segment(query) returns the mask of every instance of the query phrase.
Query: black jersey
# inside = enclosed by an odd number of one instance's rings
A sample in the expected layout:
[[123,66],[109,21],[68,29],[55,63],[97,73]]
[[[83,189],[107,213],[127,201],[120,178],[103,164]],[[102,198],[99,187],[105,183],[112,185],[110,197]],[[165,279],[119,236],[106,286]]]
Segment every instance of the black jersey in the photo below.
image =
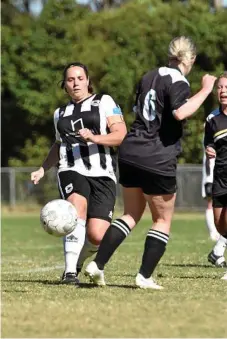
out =
[[160,67],[144,75],[138,87],[136,98],[136,118],[130,130],[119,149],[119,161],[130,163],[136,167],[140,167],[154,173],[169,176],[175,176],[176,170],[177,157],[181,151],[180,139],[183,131],[183,121],[177,121],[174,117],[174,112],[187,101],[190,94],[190,89],[189,84],[178,68],[164,67]]
[[205,147],[209,146],[214,148],[216,150],[216,154],[214,172],[213,195],[220,195],[227,194],[227,115],[223,113],[221,109],[219,108],[215,110],[207,117],[205,129],[204,145]]

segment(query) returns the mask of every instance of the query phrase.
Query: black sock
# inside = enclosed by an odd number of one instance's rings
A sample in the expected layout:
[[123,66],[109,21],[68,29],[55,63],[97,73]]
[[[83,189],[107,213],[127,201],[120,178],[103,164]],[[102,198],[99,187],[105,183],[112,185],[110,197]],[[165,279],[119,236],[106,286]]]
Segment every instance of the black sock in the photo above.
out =
[[146,238],[142,260],[142,264],[140,268],[139,273],[143,275],[145,278],[149,278],[152,274],[165,251],[167,242],[168,242],[169,236],[169,235],[159,231],[151,229],[148,233]]
[[107,230],[102,240],[97,254],[95,259],[94,260],[96,263],[99,269],[103,270],[105,265],[118,247],[123,241],[131,231],[129,227],[126,222],[120,219],[116,219],[110,226]]

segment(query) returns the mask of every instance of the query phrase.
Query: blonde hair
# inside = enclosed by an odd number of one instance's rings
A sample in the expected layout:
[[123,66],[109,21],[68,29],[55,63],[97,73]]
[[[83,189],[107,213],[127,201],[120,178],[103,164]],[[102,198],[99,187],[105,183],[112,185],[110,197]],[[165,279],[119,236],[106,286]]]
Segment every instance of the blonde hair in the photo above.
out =
[[187,66],[191,65],[194,60],[196,56],[196,47],[194,43],[191,39],[191,38],[184,36],[174,38],[171,42],[170,41],[168,53],[169,61],[177,61],[182,63],[186,65]]

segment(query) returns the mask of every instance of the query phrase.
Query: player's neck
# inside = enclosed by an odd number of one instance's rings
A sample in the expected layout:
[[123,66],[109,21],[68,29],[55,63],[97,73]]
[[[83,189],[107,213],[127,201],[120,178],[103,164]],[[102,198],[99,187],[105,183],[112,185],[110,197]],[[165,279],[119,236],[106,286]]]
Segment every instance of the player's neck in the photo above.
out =
[[181,63],[177,61],[173,61],[169,62],[169,67],[172,67],[177,69],[185,76],[187,74],[185,66]]
[[72,101],[76,104],[77,104],[85,100],[91,96],[93,95],[90,93],[86,93],[86,95],[85,95],[81,98],[72,98]]
[[227,114],[227,105],[221,105],[222,111],[226,116]]

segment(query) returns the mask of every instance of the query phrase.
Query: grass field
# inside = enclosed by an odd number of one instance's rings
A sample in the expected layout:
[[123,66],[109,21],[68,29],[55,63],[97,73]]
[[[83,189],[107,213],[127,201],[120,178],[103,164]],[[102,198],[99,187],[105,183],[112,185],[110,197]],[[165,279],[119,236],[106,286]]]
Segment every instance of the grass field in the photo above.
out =
[[212,267],[207,261],[207,255],[213,245],[208,239],[204,221],[202,216],[178,215],[173,222],[172,235],[166,252],[157,270],[156,275],[157,281],[165,287],[163,291],[143,290],[134,288],[134,279],[138,269],[143,248],[144,238],[151,222],[147,219],[140,223],[127,240],[121,246],[106,268],[106,287],[93,287],[85,277],[81,275],[82,287],[64,286],[58,283],[63,270],[63,260],[61,240],[44,233],[39,224],[38,216],[18,217],[2,217],[2,337],[6,338],[73,338],[84,337],[88,338],[103,337],[139,338],[164,337],[203,337],[222,338],[227,337],[227,282],[219,279],[223,274],[223,270]]

